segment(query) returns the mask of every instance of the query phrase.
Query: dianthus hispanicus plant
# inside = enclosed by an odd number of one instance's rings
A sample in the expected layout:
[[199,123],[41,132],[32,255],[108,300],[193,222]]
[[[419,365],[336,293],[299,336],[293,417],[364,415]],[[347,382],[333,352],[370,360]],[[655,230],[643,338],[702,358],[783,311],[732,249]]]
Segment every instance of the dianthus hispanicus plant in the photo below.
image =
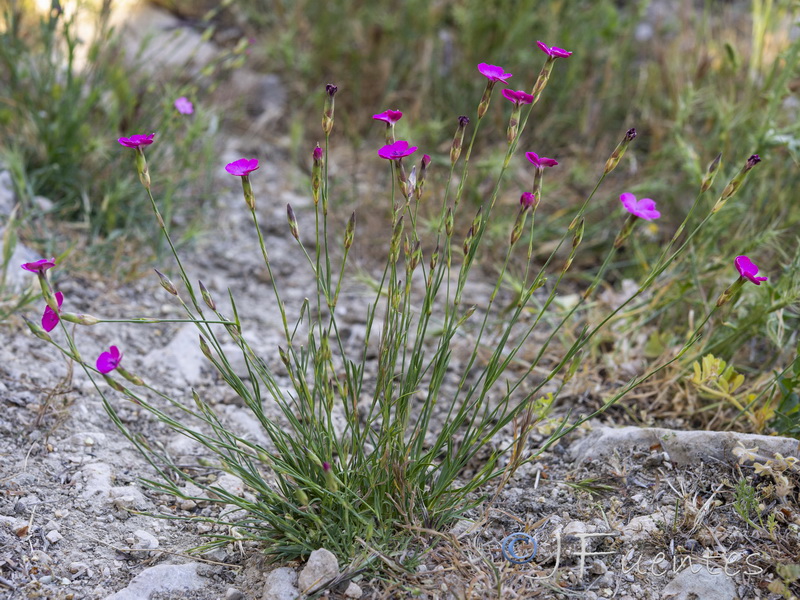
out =
[[[373,117],[386,125],[384,145],[376,151],[391,173],[390,209],[391,229],[386,262],[365,318],[366,339],[354,348],[340,336],[340,292],[356,231],[356,214],[339,230],[329,212],[332,193],[328,177],[336,85],[326,85],[322,122],[325,143],[312,151],[313,222],[303,223],[288,205],[288,231],[296,239],[316,284],[315,293],[292,315],[280,291],[293,282],[276,277],[261,230],[251,179],[258,176],[259,160],[243,158],[224,167],[231,176],[239,177],[267,271],[283,341],[271,362],[251,350],[232,294],[225,309],[203,284],[193,285],[179,258],[151,188],[145,148],[156,141],[153,134],[119,139],[132,152],[138,174],[163,234],[174,251],[182,289],[159,272],[161,285],[183,305],[185,320],[197,326],[202,351],[261,424],[270,442],[265,447],[244,438],[221,420],[213,405],[192,389],[193,403],[171,398],[148,385],[145,375],[125,371],[122,349],[112,346],[93,363],[83,359],[65,321],[90,326],[102,319],[64,310],[70,301],[52,288],[47,273],[55,258],[22,265],[38,275],[46,307],[41,326],[29,321],[32,331],[80,364],[95,383],[110,416],[162,476],[146,481],[152,487],[183,498],[193,471],[173,465],[170,456],[127,430],[116,412],[120,402],[133,401],[177,432],[202,444],[214,458],[211,464],[242,479],[249,491],[243,498],[204,480],[195,482],[212,500],[229,507],[219,516],[211,544],[247,538],[262,542],[264,550],[278,558],[303,557],[322,545],[344,558],[400,552],[420,530],[442,530],[481,501],[490,481],[502,485],[518,466],[536,457],[570,431],[607,409],[640,383],[679,358],[693,345],[711,317],[749,281],[760,285],[758,269],[746,256],[734,259],[740,276],[719,298],[684,345],[666,363],[654,365],[611,395],[595,413],[561,418],[545,443],[533,451],[525,445],[531,428],[546,416],[580,363],[583,349],[614,315],[654,285],[703,227],[736,193],[760,158],[752,155],[711,207],[704,201],[721,163],[712,161],[691,210],[660,253],[635,293],[598,323],[586,323],[570,348],[540,364],[557,332],[593,294],[619,248],[636,232],[637,223],[661,217],[654,200],[620,193],[618,237],[578,302],[556,320],[544,318],[583,243],[585,210],[637,135],[630,128],[605,163],[594,190],[575,211],[573,220],[541,267],[531,261],[534,246],[541,243],[535,223],[536,208],[544,201],[544,174],[559,163],[532,150],[517,153],[519,140],[558,60],[571,56],[569,51],[539,43],[547,58],[530,91],[503,89],[502,96],[511,103],[507,150],[496,182],[465,231],[457,231],[456,223],[465,221],[461,200],[469,183],[470,155],[498,84],[507,84],[512,74],[497,66],[481,63],[477,70],[488,80],[473,119],[460,115],[449,156],[414,159],[420,149],[394,136],[401,110],[388,110]],[[519,191],[521,202],[498,267],[499,275],[490,294],[477,305],[465,301],[479,251],[512,160],[515,168],[532,169],[532,188]],[[542,324],[548,328],[538,352],[522,371],[508,367],[519,362],[524,341]],[[512,305],[497,301],[501,284],[513,268],[522,284]],[[449,162],[449,175],[443,188],[430,193],[425,184],[431,167]],[[236,373],[222,346],[232,340],[242,354],[248,373]],[[423,231],[417,219],[422,202],[434,206],[435,228]],[[451,360],[464,329],[472,334],[465,360]],[[300,226],[314,229],[313,244],[303,243]],[[280,420],[269,418],[264,409],[269,404],[279,407]],[[689,218],[704,210],[706,215],[684,234]],[[504,428],[514,432],[512,442],[497,442]],[[65,342],[52,337],[59,323]],[[478,455],[491,442],[494,451]],[[278,383],[290,379],[290,391]],[[516,253],[528,260],[511,261]]]

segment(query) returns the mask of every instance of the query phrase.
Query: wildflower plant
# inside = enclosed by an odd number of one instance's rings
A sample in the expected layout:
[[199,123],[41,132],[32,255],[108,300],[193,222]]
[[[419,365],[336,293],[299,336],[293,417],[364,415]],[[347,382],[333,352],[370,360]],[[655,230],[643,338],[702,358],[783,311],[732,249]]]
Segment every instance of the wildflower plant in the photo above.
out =
[[[578,426],[608,409],[641,383],[681,358],[696,342],[718,307],[713,306],[680,348],[609,395],[595,412],[574,417],[569,410],[535,451],[525,444],[532,427],[550,413],[568,381],[575,375],[587,345],[615,315],[654,285],[714,214],[705,201],[706,182],[688,213],[633,295],[599,321],[583,323],[579,337],[552,361],[543,359],[560,329],[575,317],[603,279],[611,260],[635,231],[634,220],[659,218],[654,201],[623,193],[620,200],[629,213],[628,221],[619,218],[619,235],[576,305],[554,320],[545,318],[584,239],[586,210],[637,134],[629,129],[599,173],[599,179],[542,265],[532,263],[533,247],[539,243],[535,220],[537,207],[546,202],[544,174],[559,163],[532,151],[517,153],[527,122],[559,59],[572,53],[539,43],[547,57],[536,81],[528,82],[530,93],[514,91],[513,129],[499,173],[490,193],[463,232],[456,225],[465,219],[462,197],[470,179],[470,156],[496,87],[512,76],[503,68],[481,62],[477,69],[489,80],[472,119],[459,116],[449,155],[449,174],[442,190],[424,188],[427,170],[438,164],[426,153],[407,175],[405,167],[419,148],[399,139],[376,148],[391,176],[387,258],[365,317],[366,334],[362,345],[351,346],[341,337],[340,294],[356,232],[356,214],[338,231],[328,211],[333,191],[327,178],[337,85],[327,84],[322,119],[324,142],[312,151],[313,225],[287,205],[288,233],[294,238],[315,283],[315,293],[298,308],[286,305],[280,290],[292,281],[276,278],[258,220],[257,203],[249,178],[257,176],[258,160],[243,158],[225,166],[228,173],[242,178],[244,200],[251,215],[272,291],[283,339],[276,351],[281,363],[257,355],[249,345],[232,293],[225,308],[201,282],[194,286],[182,264],[151,189],[144,139],[133,144],[135,165],[159,225],[174,254],[182,286],[157,273],[163,288],[180,302],[188,320],[196,325],[203,353],[263,427],[270,444],[260,445],[227,428],[212,404],[192,389],[192,405],[159,393],[142,378],[121,368],[122,350],[113,345],[94,362],[82,360],[68,329],[66,351],[96,382],[100,374],[120,397],[97,385],[111,418],[156,468],[162,479],[148,479],[149,486],[185,498],[181,480],[192,480],[192,473],[173,463],[170,456],[129,431],[118,415],[119,399],[132,401],[179,433],[199,442],[214,456],[218,469],[240,477],[252,493],[241,498],[211,483],[193,480],[217,502],[244,510],[220,515],[216,522],[228,528],[211,534],[218,545],[248,537],[262,542],[266,552],[281,558],[303,557],[322,545],[346,559],[361,554],[372,557],[404,549],[420,528],[442,530],[482,500],[486,483],[505,482],[518,466],[532,460]],[[532,188],[520,191],[520,204],[494,287],[486,298],[475,299],[469,291],[482,243],[511,165],[531,172]],[[498,301],[517,254],[527,257],[514,275],[521,281],[517,297],[508,308]],[[534,357],[517,370],[526,340],[542,325],[546,335]],[[429,235],[416,226],[422,202],[432,205],[439,219]],[[249,382],[232,368],[224,347],[231,340],[243,355]],[[43,265],[37,272],[49,308],[59,310]],[[472,337],[464,361],[452,357],[466,331]],[[741,188],[748,171],[742,171],[723,200],[727,201]],[[391,128],[400,110],[373,116]],[[707,216],[683,235],[692,214],[703,209]],[[271,418],[264,409],[268,403],[279,407],[281,419]],[[55,344],[49,334],[30,322],[35,334]],[[513,430],[513,441],[497,441],[502,430]],[[474,126],[462,160],[465,133],[471,122]],[[313,230],[312,243],[299,234],[300,228]],[[487,458],[478,458],[487,446],[495,448]],[[284,377],[292,382],[288,391],[278,382]]]

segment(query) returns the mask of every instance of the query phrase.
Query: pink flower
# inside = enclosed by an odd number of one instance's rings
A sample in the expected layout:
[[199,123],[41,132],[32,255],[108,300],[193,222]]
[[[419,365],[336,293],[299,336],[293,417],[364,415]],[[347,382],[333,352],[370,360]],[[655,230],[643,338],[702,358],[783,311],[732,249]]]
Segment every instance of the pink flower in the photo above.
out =
[[489,79],[490,82],[500,81],[504,83],[509,83],[505,81],[513,75],[505,72],[501,67],[484,63],[479,63],[478,68],[479,72]]
[[413,154],[419,147],[409,147],[409,142],[402,140],[398,140],[392,144],[386,145],[379,149],[378,152],[379,157],[389,160],[396,160]]
[[258,159],[250,159],[242,158],[226,165],[225,170],[230,174],[241,177],[246,176],[259,168]]
[[516,91],[509,89],[503,89],[502,94],[505,98],[517,105],[526,104],[530,104],[534,101],[534,96],[527,93],[521,90]]
[[735,265],[741,277],[747,279],[757,285],[760,285],[761,281],[765,281],[769,278],[757,276],[759,269],[747,256],[737,256],[735,260]]
[[104,352],[100,354],[97,360],[96,365],[97,370],[101,373],[106,374],[112,371],[118,367],[122,359],[122,354],[116,346],[111,346],[109,352]]
[[136,148],[152,144],[155,133],[147,135],[134,135],[128,138],[119,138],[118,141],[121,145],[131,148]]
[[174,106],[180,114],[189,115],[193,114],[194,110],[192,102],[183,96],[178,98],[174,102]]
[[557,161],[553,159],[545,157],[541,157],[534,152],[526,152],[526,158],[533,164],[539,168],[548,167],[552,167],[558,165]]
[[656,203],[652,199],[646,198],[637,201],[635,196],[630,193],[623,193],[620,197],[621,202],[627,211],[635,216],[650,221],[658,218],[662,215],[656,208]]
[[42,273],[51,268],[55,266],[56,259],[55,257],[48,259],[41,259],[37,261],[29,263],[25,263],[21,265],[22,269],[35,273]]
[[395,123],[401,119],[403,114],[400,110],[387,110],[374,116],[373,114],[373,119],[383,121],[390,125]]
[[315,161],[319,161],[321,160],[323,156],[323,152],[322,148],[318,145],[314,148],[312,155],[313,155],[313,160]]
[[549,47],[541,41],[537,41],[537,44],[540,49],[549,56],[553,58],[568,57],[573,53],[557,47]]
[[537,199],[535,194],[530,192],[526,192],[521,195],[520,199],[520,203],[523,208],[526,209],[536,205],[537,203]]
[[[43,329],[47,332],[49,332],[53,330],[59,322],[60,318],[57,312],[53,310],[50,306],[46,306],[41,321]],[[55,295],[59,309],[61,308],[63,301],[63,294],[60,292],[56,292]]]

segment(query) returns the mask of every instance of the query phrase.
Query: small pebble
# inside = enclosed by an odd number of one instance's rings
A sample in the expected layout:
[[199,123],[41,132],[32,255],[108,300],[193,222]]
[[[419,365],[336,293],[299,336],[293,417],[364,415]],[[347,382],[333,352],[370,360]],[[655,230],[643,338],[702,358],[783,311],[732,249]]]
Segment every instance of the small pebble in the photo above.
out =
[[51,544],[55,544],[64,538],[57,530],[52,530],[46,534],[46,538]]
[[76,561],[71,563],[68,568],[70,573],[76,574],[85,570],[88,569],[88,565],[83,562]]
[[52,583],[53,579],[53,576],[49,575],[45,575],[45,576],[40,577],[38,581],[43,584],[48,584]]
[[225,600],[244,600],[244,594],[240,591],[234,588],[228,588],[225,595]]
[[347,597],[356,599],[361,597],[363,592],[359,585],[351,581],[348,586],[344,594]]

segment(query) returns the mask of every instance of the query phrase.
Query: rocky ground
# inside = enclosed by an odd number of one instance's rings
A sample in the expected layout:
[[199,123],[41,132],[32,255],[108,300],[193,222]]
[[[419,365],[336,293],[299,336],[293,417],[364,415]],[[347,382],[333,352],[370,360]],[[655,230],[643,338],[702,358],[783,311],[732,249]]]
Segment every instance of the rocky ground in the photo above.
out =
[[[735,447],[756,448],[762,465],[777,452],[786,457],[799,454],[796,440],[728,433],[690,432],[639,428],[607,429],[597,423],[547,452],[540,460],[523,466],[498,495],[487,489],[489,500],[452,531],[426,537],[428,548],[410,573],[387,567],[385,579],[361,575],[324,592],[332,597],[512,598],[553,597],[613,598],[779,598],[766,588],[775,577],[775,564],[791,563],[800,548],[797,473],[789,464],[773,470],[785,474],[791,489],[763,512],[783,516],[771,529],[765,522],[747,524],[735,510],[737,481],[748,476],[755,485],[776,486],[769,469],[752,478],[752,457],[739,467]],[[49,346],[30,335],[15,317],[0,328],[0,398],[3,402],[0,479],[0,587],[8,598],[218,599],[247,598],[273,600],[303,597],[304,586],[331,579],[347,568],[322,551],[308,563],[270,566],[254,544],[239,543],[205,554],[190,553],[215,526],[203,521],[184,521],[177,518],[214,516],[216,507],[151,491],[140,481],[154,471],[110,422],[94,384]],[[191,324],[102,324],[77,332],[81,351],[92,357],[112,343],[123,349],[126,368],[176,398],[187,398],[190,386],[198,390],[233,429],[258,442],[266,440],[256,421],[216,376],[199,349]],[[219,296],[233,288],[252,346],[276,367],[280,332],[268,300],[256,240],[236,185],[229,185],[230,197],[223,198],[215,232],[186,255],[187,270]],[[123,286],[103,277],[76,277],[56,268],[55,281],[71,309],[112,318],[138,316],[179,317],[181,309],[151,276]],[[259,204],[273,264],[290,306],[305,298],[312,281],[297,268],[297,249],[286,227],[283,205],[291,201],[301,219],[311,214],[310,200],[286,188],[285,166],[265,163],[255,182]],[[176,460],[196,463],[200,449],[112,393],[121,417],[131,431],[166,449]],[[531,563],[514,565],[501,554],[501,539],[521,530],[536,538],[539,552]],[[364,313],[368,296],[355,284],[345,290],[352,324]],[[247,493],[241,482],[222,474],[216,484],[236,494]],[[545,440],[544,431],[531,436],[532,449]],[[239,157],[234,147],[227,158]]]
[[[610,414],[550,449],[538,460],[523,466],[502,490],[486,489],[487,501],[451,531],[421,533],[419,548],[427,548],[409,571],[385,556],[383,575],[351,574],[322,549],[305,564],[270,565],[254,543],[242,542],[206,553],[191,552],[220,527],[203,520],[219,513],[215,505],[154,492],[141,482],[155,472],[110,421],[92,381],[49,346],[28,333],[18,316],[0,324],[0,597],[9,598],[160,600],[172,599],[283,600],[306,597],[306,593],[342,574],[320,594],[333,598],[589,598],[709,600],[791,597],[799,593],[797,565],[800,548],[800,473],[788,457],[799,456],[797,440],[739,434],[683,431],[684,421],[667,423],[678,429],[606,428],[630,422],[622,412]],[[78,343],[85,356],[95,356],[113,343],[124,350],[126,367],[172,397],[188,400],[191,387],[199,391],[231,428],[257,442],[267,440],[255,419],[218,377],[198,347],[195,329],[187,324],[102,324],[78,330]],[[276,348],[281,336],[254,233],[236,181],[227,178],[214,230],[184,256],[191,278],[202,280],[218,299],[233,289],[251,347],[279,370]],[[285,203],[291,202],[302,224],[313,214],[311,200],[288,183],[304,179],[283,163],[266,161],[253,179],[267,245],[288,306],[297,305],[314,291],[310,276],[297,266],[303,261],[285,223]],[[124,285],[102,275],[73,275],[68,268],[52,271],[68,309],[110,318],[144,317],[179,318],[182,311],[152,275]],[[202,450],[113,393],[109,394],[126,426],[179,461],[196,465]],[[355,282],[343,291],[344,319],[357,342],[369,295]],[[538,543],[533,561],[515,565],[504,558],[500,541],[514,532],[527,532]],[[207,480],[235,494],[247,494],[241,480],[209,470]],[[15,201],[6,176],[0,171],[0,209],[8,212]],[[249,153],[248,145],[232,141],[220,157],[221,165]],[[596,408],[596,398],[578,392],[565,399],[580,411]],[[760,491],[752,511],[741,510],[747,495],[742,480]],[[10,267],[40,257],[20,247]],[[547,438],[544,428],[529,438],[532,452]],[[41,307],[34,304],[24,312],[37,319]],[[15,271],[10,277],[22,285],[30,281]],[[152,265],[175,276],[171,264]]]

